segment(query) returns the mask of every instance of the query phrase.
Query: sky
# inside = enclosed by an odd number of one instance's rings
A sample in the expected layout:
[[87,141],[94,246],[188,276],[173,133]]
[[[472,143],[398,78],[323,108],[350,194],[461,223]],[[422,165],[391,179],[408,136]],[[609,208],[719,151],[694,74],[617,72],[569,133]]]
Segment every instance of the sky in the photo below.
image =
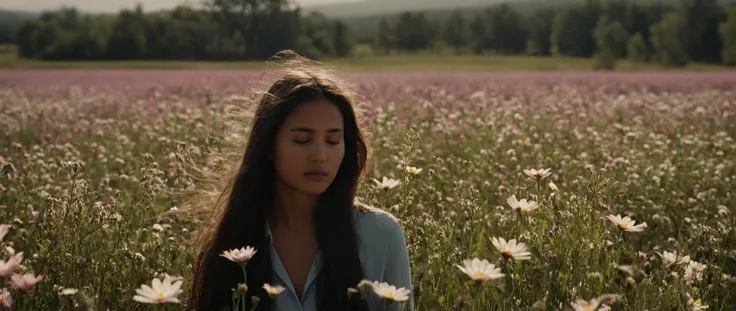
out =
[[[152,11],[172,8],[178,4],[188,3],[189,4],[198,4],[202,0],[0,0],[0,9],[8,10],[37,11],[58,9],[63,5],[73,6],[83,11],[94,12],[116,12],[124,8],[133,8],[139,2],[142,4],[145,11]],[[318,4],[340,2],[346,2],[349,0],[295,0],[296,3],[306,6]]]

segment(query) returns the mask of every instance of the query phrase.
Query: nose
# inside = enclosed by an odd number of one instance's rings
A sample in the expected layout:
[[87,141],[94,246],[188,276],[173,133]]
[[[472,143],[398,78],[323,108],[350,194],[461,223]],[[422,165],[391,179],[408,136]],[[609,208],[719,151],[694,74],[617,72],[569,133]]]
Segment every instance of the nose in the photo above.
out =
[[327,157],[326,147],[322,144],[314,144],[317,145],[313,148],[310,161],[314,162],[321,163],[326,161]]

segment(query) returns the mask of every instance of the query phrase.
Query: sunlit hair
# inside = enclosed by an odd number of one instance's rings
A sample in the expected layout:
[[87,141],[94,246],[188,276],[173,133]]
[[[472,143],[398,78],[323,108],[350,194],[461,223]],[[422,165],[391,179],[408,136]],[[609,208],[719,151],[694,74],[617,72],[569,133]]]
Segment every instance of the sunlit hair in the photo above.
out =
[[[222,150],[215,153],[215,170],[195,172],[198,185],[181,205],[182,212],[200,223],[196,241],[196,261],[191,289],[190,310],[218,310],[231,304],[232,290],[242,278],[239,266],[218,255],[225,250],[247,246],[254,246],[258,251],[247,266],[248,296],[255,295],[260,298],[258,310],[271,310],[271,304],[262,284],[271,282],[271,261],[268,242],[264,230],[269,210],[273,204],[275,169],[268,155],[274,150],[274,141],[280,126],[299,105],[312,100],[323,98],[334,104],[340,111],[344,120],[344,136],[345,154],[335,179],[319,199],[314,219],[318,244],[322,254],[323,265],[317,278],[317,302],[319,310],[367,310],[367,305],[355,295],[349,300],[347,294],[348,287],[355,287],[364,278],[358,251],[353,212],[363,206],[355,201],[357,186],[367,167],[369,150],[361,125],[355,95],[349,92],[347,85],[322,66],[301,57],[290,51],[285,51],[276,55],[270,62],[280,64],[279,77],[265,92],[255,93],[256,97],[235,99],[227,109],[227,120],[221,139],[223,143]],[[250,296],[245,301],[250,304]]]

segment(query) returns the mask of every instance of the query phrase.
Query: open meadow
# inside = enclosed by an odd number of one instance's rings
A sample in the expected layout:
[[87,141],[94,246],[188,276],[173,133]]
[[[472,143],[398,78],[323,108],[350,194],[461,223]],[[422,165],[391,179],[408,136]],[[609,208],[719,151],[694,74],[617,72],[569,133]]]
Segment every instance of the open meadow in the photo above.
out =
[[[407,238],[412,270],[416,310],[705,310],[736,310],[736,73],[655,72],[623,73],[568,72],[440,73],[345,73],[359,95],[373,150],[373,166],[360,187],[360,200],[393,213],[401,222]],[[250,87],[262,88],[270,77],[257,72],[231,71],[34,70],[30,71],[0,71],[0,275],[0,305],[12,305],[14,310],[74,310],[74,303],[102,310],[184,310],[189,296],[194,250],[191,244],[202,220],[196,213],[182,212],[183,192],[201,184],[192,168],[217,175],[222,163],[209,155],[236,141],[245,146],[245,133],[228,131],[230,125],[249,121],[228,119],[228,113],[246,106]],[[156,278],[181,281],[181,292],[170,292],[182,302],[153,305],[134,300],[135,291]]]

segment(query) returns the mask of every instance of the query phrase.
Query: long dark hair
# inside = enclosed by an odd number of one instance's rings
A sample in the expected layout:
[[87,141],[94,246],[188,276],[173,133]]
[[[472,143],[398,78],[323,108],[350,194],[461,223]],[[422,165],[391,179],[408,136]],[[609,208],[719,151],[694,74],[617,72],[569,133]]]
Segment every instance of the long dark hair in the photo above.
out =
[[264,231],[268,213],[273,204],[275,170],[268,156],[274,150],[274,142],[278,129],[290,113],[301,104],[314,99],[323,98],[334,104],[340,111],[344,120],[345,155],[334,181],[319,198],[314,220],[318,245],[322,253],[323,264],[317,279],[317,302],[319,310],[367,310],[367,305],[355,295],[348,300],[347,288],[356,287],[364,276],[358,252],[353,213],[358,206],[355,202],[357,187],[366,167],[369,152],[367,142],[360,128],[359,115],[352,94],[327,70],[319,68],[290,51],[278,53],[276,57],[284,66],[286,73],[269,87],[268,91],[257,100],[256,110],[251,122],[246,146],[238,165],[222,184],[215,206],[214,218],[204,224],[198,238],[197,260],[191,294],[190,310],[217,310],[231,305],[232,290],[242,279],[241,267],[218,255],[226,250],[248,246],[256,248],[257,252],[247,265],[248,304],[253,296],[260,298],[258,310],[271,310],[271,302],[262,287],[264,283],[271,283],[271,270],[270,245]]

